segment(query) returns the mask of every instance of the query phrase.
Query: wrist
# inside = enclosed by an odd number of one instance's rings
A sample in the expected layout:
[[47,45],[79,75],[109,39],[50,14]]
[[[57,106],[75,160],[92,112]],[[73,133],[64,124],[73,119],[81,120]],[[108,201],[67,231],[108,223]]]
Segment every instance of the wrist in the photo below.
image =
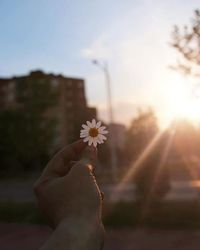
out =
[[62,250],[84,250],[88,249],[93,250],[98,250],[102,249],[102,245],[104,240],[104,229],[102,224],[100,221],[92,220],[89,221],[83,218],[69,218],[62,220],[57,226],[49,239],[45,244],[40,250],[55,250],[53,249]]
[[95,219],[91,220],[90,220],[83,218],[67,218],[62,221],[58,226],[56,230],[60,232],[60,233],[65,232],[67,236],[70,250],[88,249],[95,250],[101,249],[102,244],[104,240],[104,228],[101,222],[101,221]]

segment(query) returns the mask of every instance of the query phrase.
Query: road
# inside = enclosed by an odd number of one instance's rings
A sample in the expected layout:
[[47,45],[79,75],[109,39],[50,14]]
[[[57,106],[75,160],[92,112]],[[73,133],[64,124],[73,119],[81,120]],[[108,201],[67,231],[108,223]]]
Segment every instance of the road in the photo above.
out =
[[[187,231],[153,230],[146,230],[142,229],[132,230],[125,229],[121,230],[108,230],[106,234],[106,238],[104,250],[159,250],[198,250],[200,245],[200,231]],[[51,232],[49,228],[44,226],[40,226],[12,224],[6,224],[0,223],[0,250],[34,250],[38,249],[49,236]]]
[[[8,202],[6,201],[15,202],[33,202],[35,199],[32,188],[34,181],[0,181],[0,202]],[[184,200],[194,200],[199,199],[200,195],[200,187],[199,182],[191,183],[193,182],[186,182],[180,181],[178,182],[172,182],[171,185],[172,187],[170,191],[167,195],[165,199],[168,200],[175,200],[179,201]],[[119,189],[115,193],[115,187],[112,185],[105,185],[107,186],[102,186],[102,190],[105,194],[105,200],[114,202],[121,201],[131,201],[136,199],[135,191],[135,187],[132,185],[126,185]]]

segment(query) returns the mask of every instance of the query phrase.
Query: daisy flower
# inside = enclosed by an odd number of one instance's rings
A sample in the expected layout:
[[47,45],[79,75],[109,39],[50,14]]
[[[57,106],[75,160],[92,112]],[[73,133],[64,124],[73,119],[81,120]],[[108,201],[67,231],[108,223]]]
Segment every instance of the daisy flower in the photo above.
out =
[[104,129],[106,129],[106,127],[105,126],[101,126],[101,121],[96,122],[95,118],[94,120],[93,118],[92,122],[87,121],[85,125],[84,123],[82,126],[83,129],[80,132],[80,138],[84,138],[83,140],[84,142],[88,142],[88,145],[91,146],[92,144],[96,147],[98,143],[101,144],[107,139],[105,135],[103,135],[108,133],[108,131]]

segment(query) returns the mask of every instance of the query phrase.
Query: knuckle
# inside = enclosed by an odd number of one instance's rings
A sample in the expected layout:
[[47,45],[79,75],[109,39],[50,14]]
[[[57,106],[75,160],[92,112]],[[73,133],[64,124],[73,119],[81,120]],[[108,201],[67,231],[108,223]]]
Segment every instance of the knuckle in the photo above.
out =
[[90,176],[91,172],[89,165],[82,165],[80,168],[80,170],[82,174],[82,176]]
[[74,169],[75,171],[83,176],[88,175],[90,175],[91,171],[91,170],[89,166],[89,165],[81,163],[78,163],[75,167]]
[[33,186],[33,190],[36,196],[40,195],[42,190],[42,187],[41,183],[36,182]]

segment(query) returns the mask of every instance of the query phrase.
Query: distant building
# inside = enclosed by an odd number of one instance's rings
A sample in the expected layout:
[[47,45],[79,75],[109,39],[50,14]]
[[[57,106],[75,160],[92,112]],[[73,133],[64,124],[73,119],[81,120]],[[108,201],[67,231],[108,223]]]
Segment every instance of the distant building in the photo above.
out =
[[12,80],[14,79],[1,79],[0,77],[0,110],[2,110],[15,106],[15,99],[16,101],[15,94],[15,81]]
[[51,85],[58,93],[58,97],[56,105],[52,107],[48,111],[48,116],[52,116],[57,118],[57,124],[55,142],[55,146],[62,146],[75,140],[79,138],[79,133],[81,124],[87,120],[91,120],[92,118],[96,118],[97,114],[96,108],[92,108],[88,107],[86,98],[85,93],[85,84],[83,79],[77,78],[65,77],[61,75],[47,74],[41,71],[32,71],[28,76],[13,77],[8,79],[4,79],[0,78],[0,111],[5,109],[12,108],[16,109],[24,103],[19,103],[17,96],[16,86],[23,80],[28,83],[28,81],[41,81],[48,80]]
[[116,123],[112,123],[108,125],[108,128],[110,133],[113,137],[112,139],[112,143],[114,143],[118,148],[122,149],[124,148],[125,140],[126,127],[122,124]]

